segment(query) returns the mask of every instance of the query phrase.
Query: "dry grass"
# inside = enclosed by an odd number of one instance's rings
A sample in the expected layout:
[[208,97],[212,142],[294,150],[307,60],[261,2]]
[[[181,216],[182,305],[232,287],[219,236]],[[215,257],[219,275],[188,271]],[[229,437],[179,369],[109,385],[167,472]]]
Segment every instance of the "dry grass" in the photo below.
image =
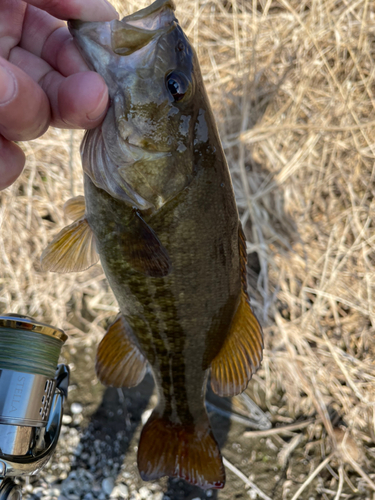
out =
[[[198,54],[230,166],[241,218],[247,232],[253,304],[265,328],[266,346],[263,367],[254,380],[265,392],[265,404],[272,414],[317,415],[322,419],[327,436],[325,446],[331,446],[340,465],[334,498],[340,499],[347,468],[352,471],[353,487],[374,488],[372,469],[347,449],[331,423],[330,416],[334,409],[348,428],[348,437],[369,446],[375,441],[375,406],[374,287],[375,241],[373,217],[375,142],[375,4],[367,0],[177,0],[179,17]],[[113,315],[118,309],[99,266],[78,275],[54,275],[40,272],[39,257],[46,244],[64,224],[62,205],[70,196],[82,193],[81,167],[78,154],[79,132],[52,130],[43,137],[26,144],[27,166],[20,181],[1,195],[0,274],[0,310],[25,313],[66,328],[73,338],[84,339],[87,333],[100,334],[105,320]],[[120,12],[131,12],[148,3],[144,0],[127,0]]]

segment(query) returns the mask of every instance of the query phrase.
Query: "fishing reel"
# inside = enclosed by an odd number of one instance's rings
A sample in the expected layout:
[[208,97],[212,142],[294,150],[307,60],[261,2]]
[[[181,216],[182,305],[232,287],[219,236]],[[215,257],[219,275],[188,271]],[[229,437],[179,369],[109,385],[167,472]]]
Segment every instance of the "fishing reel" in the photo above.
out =
[[13,481],[16,477],[36,475],[50,459],[57,444],[61,427],[64,402],[67,396],[69,381],[69,366],[61,364],[57,365],[61,349],[68,336],[63,331],[48,325],[36,321],[29,317],[13,314],[0,317],[0,500],[21,500],[21,488]]

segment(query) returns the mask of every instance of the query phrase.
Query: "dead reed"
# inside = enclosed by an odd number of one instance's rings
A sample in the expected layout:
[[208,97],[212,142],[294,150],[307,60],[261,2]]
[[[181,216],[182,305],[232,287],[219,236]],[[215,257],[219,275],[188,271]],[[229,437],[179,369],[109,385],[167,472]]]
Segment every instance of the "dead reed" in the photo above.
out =
[[[374,308],[375,236],[373,232],[375,156],[375,4],[369,0],[176,0],[178,18],[197,50],[231,171],[240,214],[248,239],[250,291],[257,314],[264,326],[266,347],[263,365],[252,384],[264,393],[263,405],[274,415],[318,416],[324,424],[323,447],[328,450],[323,467],[336,460],[338,469],[336,486],[325,497],[340,499],[350,471],[354,494],[374,490],[375,475],[370,466],[375,437],[375,385]],[[81,132],[50,130],[45,136],[24,145],[27,156],[27,166],[20,180],[0,195],[0,250],[2,265],[0,271],[0,310],[29,314],[65,328],[73,340],[101,334],[106,320],[116,314],[117,306],[99,265],[78,275],[57,275],[40,272],[39,257],[47,243],[65,224],[62,207],[67,198],[82,193],[82,176],[78,148]],[[114,1],[123,15],[150,3],[145,0]],[[332,414],[337,414],[346,427],[345,434],[335,427]],[[306,497],[294,487],[294,500]],[[368,449],[361,454],[356,453],[363,445]]]

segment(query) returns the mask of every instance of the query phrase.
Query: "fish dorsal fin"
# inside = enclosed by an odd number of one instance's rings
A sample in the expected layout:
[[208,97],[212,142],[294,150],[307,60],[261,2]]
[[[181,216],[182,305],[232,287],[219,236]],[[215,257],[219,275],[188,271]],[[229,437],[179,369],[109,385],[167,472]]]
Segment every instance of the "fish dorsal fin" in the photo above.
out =
[[76,272],[85,270],[98,262],[99,256],[96,251],[94,236],[86,218],[83,218],[74,222],[60,231],[58,234],[42,253],[41,260],[41,266],[44,271],[50,271],[60,273]]
[[220,351],[211,364],[211,385],[214,392],[220,396],[233,396],[242,392],[246,389],[248,382],[259,367],[262,359],[263,341],[263,333],[260,325],[252,311],[247,293],[246,264],[247,257],[246,250],[246,241],[241,227],[239,233],[239,246],[242,290],[239,304],[228,334]]
[[84,196],[80,195],[68,200],[64,205],[63,209],[66,216],[71,220],[75,221],[84,217],[85,213],[85,200]]
[[135,386],[141,382],[146,372],[147,362],[145,358],[135,343],[134,339],[129,326],[121,314],[111,326],[110,326],[98,347],[96,358],[96,372],[99,379],[105,386],[119,387],[131,387]]
[[129,228],[125,228],[121,231],[120,236],[126,258],[132,267],[143,274],[152,277],[162,277],[168,275],[171,270],[171,263],[170,258],[166,249],[160,241],[153,229],[146,223],[137,211],[135,210],[132,222]]

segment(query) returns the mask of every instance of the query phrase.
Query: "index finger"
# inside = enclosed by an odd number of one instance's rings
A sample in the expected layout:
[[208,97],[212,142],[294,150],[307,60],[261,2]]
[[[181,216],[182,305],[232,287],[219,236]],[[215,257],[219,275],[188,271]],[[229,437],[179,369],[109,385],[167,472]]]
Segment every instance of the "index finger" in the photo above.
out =
[[25,0],[25,2],[47,12],[56,17],[63,20],[74,19],[78,19],[84,21],[110,21],[119,16],[113,6],[106,0]]

